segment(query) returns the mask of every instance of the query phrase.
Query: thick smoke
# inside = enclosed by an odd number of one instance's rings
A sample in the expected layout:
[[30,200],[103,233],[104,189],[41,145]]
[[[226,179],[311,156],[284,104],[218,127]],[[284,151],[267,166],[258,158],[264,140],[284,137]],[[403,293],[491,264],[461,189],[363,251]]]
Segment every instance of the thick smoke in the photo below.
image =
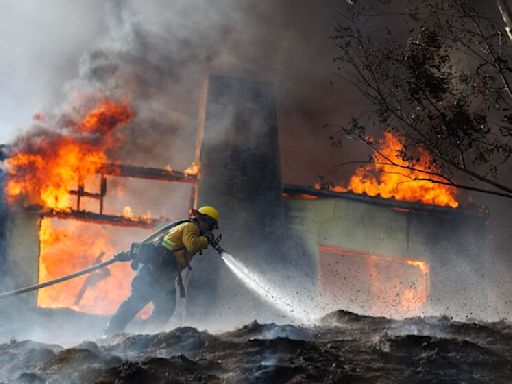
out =
[[211,72],[241,73],[277,82],[282,68],[282,54],[286,52],[287,40],[273,38],[282,34],[280,5],[267,6],[257,2],[224,0],[214,3],[203,1],[169,3],[164,1],[110,3],[107,14],[110,35],[98,48],[83,57],[80,64],[80,78],[67,85],[67,92],[84,91],[107,93],[130,99],[137,113],[137,117],[131,126],[125,130],[126,141],[119,159],[128,158],[135,164],[161,166],[171,162],[179,169],[189,165],[193,158],[201,86]]
[[[201,85],[208,73],[218,72],[243,74],[275,82],[278,92],[283,166],[290,181],[310,184],[331,165],[340,152],[331,148],[321,127],[326,122],[344,121],[351,115],[347,112],[357,108],[357,98],[351,89],[329,85],[333,70],[332,59],[336,52],[329,39],[333,26],[333,13],[340,4],[334,1],[297,6],[290,0],[263,3],[254,1],[218,1],[214,3],[198,0],[186,2],[169,1],[129,2],[110,2],[103,7],[91,2],[88,9],[84,4],[76,12],[89,16],[86,23],[64,5],[59,13],[51,6],[40,10],[46,19],[56,18],[55,33],[60,33],[60,20],[73,19],[73,25],[67,25],[66,36],[60,35],[57,44],[35,42],[36,49],[46,49],[51,57],[71,56],[67,62],[59,64],[63,70],[50,62],[37,61],[25,54],[19,65],[31,78],[52,76],[47,87],[40,86],[35,89],[47,89],[47,94],[37,95],[38,105],[46,112],[57,104],[61,110],[68,110],[74,94],[95,91],[129,98],[139,114],[129,132],[127,142],[137,147],[126,146],[122,157],[129,157],[133,163],[162,166],[173,161],[176,168],[187,166],[192,160]],[[59,41],[69,41],[73,50],[60,47]],[[68,101],[63,104],[57,100],[59,91]],[[78,78],[70,82],[77,70],[79,56],[80,60]],[[42,35],[47,36],[52,29],[45,25]],[[61,49],[52,53],[53,44]]]
[[84,52],[93,48],[105,31],[102,18],[97,16],[102,14],[103,2],[94,0],[85,2],[73,3],[63,0],[54,0],[43,4],[36,0],[29,0],[21,3],[15,0],[7,0],[2,3],[2,11],[0,15],[0,32],[3,42],[0,48],[0,77],[2,84],[2,91],[0,95],[0,142],[11,141],[15,135],[24,130],[34,113],[50,109],[62,101],[61,87],[68,81],[76,76],[78,59]]

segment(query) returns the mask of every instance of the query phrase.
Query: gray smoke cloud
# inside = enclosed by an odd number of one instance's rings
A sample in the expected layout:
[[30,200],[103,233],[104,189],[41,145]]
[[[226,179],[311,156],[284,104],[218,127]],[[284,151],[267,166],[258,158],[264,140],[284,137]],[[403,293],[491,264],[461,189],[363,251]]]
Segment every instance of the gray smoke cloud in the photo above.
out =
[[78,59],[86,51],[93,48],[105,31],[104,23],[101,17],[103,6],[102,1],[75,2],[71,3],[64,0],[56,0],[44,3],[33,0],[23,1],[7,0],[2,2],[2,11],[0,15],[0,34],[2,41],[0,48],[0,78],[2,85],[0,96],[0,142],[11,141],[17,134],[26,129],[33,114],[52,107],[62,99],[61,87],[68,81],[76,76]]
[[[329,38],[334,25],[333,14],[340,4],[336,1],[297,5],[288,0],[269,2],[221,0],[214,3],[198,0],[185,2],[156,0],[143,2],[83,2],[72,6],[61,1],[47,2],[44,7],[34,2],[23,3],[8,2],[2,25],[12,35],[21,52],[9,46],[3,55],[2,78],[9,79],[12,73],[23,74],[24,78],[6,82],[16,91],[3,93],[11,112],[5,107],[2,135],[6,139],[12,139],[18,128],[24,126],[33,113],[57,107],[56,111],[69,109],[70,95],[100,90],[111,95],[129,97],[137,112],[137,118],[125,131],[127,138],[122,157],[129,157],[132,162],[144,165],[162,166],[173,161],[178,169],[191,163],[201,85],[209,72],[241,74],[275,82],[278,94],[281,142],[285,177],[296,183],[311,183],[340,156],[339,151],[331,148],[322,127],[325,122],[347,121],[351,111],[358,107],[360,100],[352,90],[343,86],[329,86],[333,68],[331,61],[336,52]],[[35,26],[27,29],[20,28],[19,24]],[[36,29],[35,21],[44,25]],[[31,93],[24,85],[36,90]],[[62,98],[68,98],[68,104],[62,102]],[[39,37],[30,42],[31,35]]]

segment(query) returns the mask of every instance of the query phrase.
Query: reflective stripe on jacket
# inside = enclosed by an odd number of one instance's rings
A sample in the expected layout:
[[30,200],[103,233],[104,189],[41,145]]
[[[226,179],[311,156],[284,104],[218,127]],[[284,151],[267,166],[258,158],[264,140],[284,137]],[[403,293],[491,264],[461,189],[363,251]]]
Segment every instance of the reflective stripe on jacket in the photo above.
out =
[[190,263],[194,255],[208,246],[208,241],[206,237],[201,235],[199,228],[194,222],[186,222],[173,228],[166,234],[161,243],[162,246],[171,251],[173,251],[180,269],[185,269]]

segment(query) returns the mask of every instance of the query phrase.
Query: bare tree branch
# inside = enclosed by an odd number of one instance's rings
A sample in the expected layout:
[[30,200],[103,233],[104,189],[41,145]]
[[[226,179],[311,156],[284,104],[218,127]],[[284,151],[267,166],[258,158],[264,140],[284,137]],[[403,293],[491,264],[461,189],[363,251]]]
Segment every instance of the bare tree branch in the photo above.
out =
[[[490,17],[477,13],[469,0],[427,0],[420,2],[408,0],[395,0],[404,4],[404,9],[380,14],[357,3],[350,8],[352,13],[339,19],[334,40],[341,53],[336,59],[339,69],[335,76],[352,85],[370,102],[371,108],[367,114],[368,120],[372,125],[379,125],[405,139],[405,150],[414,152],[423,149],[430,152],[435,170],[429,177],[465,189],[508,197],[512,197],[512,188],[497,178],[498,170],[509,166],[512,160],[512,45],[503,44],[499,25]],[[408,44],[394,40],[386,26],[381,34],[365,31],[366,19],[380,17],[398,17],[410,22]],[[380,158],[397,167],[402,166],[386,156],[367,135],[364,127],[344,130],[343,134],[355,137],[367,145]],[[469,183],[456,183],[455,178],[466,178]],[[429,173],[410,166],[411,171]]]

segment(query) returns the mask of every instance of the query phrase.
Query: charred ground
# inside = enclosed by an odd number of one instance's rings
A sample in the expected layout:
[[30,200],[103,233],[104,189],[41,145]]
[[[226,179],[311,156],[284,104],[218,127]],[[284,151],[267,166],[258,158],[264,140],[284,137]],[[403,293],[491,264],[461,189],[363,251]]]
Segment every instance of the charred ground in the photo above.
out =
[[326,316],[314,326],[304,327],[289,325],[261,324],[254,322],[234,331],[214,335],[188,326],[157,334],[121,335],[97,342],[87,341],[69,348],[30,341],[13,341],[0,345],[0,379],[6,383],[226,383],[500,383],[509,383],[512,377],[512,325],[504,322],[491,323],[455,322],[446,317],[417,318],[401,320],[361,316],[339,310]]

